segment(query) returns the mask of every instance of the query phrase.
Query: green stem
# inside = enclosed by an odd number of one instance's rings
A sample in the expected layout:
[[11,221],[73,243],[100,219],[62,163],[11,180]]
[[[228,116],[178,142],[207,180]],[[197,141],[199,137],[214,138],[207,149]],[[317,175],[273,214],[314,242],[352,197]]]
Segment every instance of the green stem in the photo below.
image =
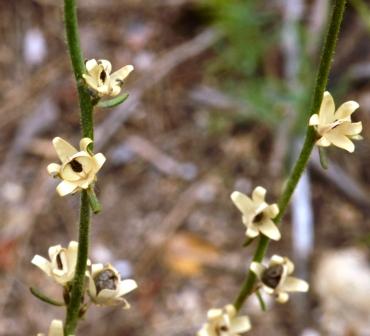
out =
[[86,190],[83,190],[81,194],[80,224],[79,231],[79,245],[75,276],[73,280],[70,301],[67,308],[67,313],[65,325],[65,335],[74,335],[79,318],[80,305],[81,305],[83,297],[85,281],[85,275],[88,256],[89,240],[90,214],[90,208],[88,195]]
[[81,50],[78,29],[78,24],[76,6],[75,0],[64,0],[64,17],[67,40],[68,47],[74,73],[77,84],[81,114],[81,124],[83,137],[87,137],[94,140],[93,129],[93,103],[86,87],[82,76],[85,71],[85,67]]
[[[336,0],[334,6],[322,51],[319,68],[316,79],[315,87],[310,110],[310,115],[318,113],[324,92],[327,85],[331,65],[342,21],[345,8],[346,0]],[[308,126],[304,143],[300,154],[291,172],[278,203],[280,211],[274,222],[279,225],[286,211],[292,195],[307,164],[316,140],[315,133],[313,127]],[[239,311],[247,297],[252,293],[256,277],[254,273],[249,270],[241,289],[234,303],[235,308]],[[261,262],[266,252],[270,240],[265,236],[261,236],[252,261]]]
[[[84,83],[82,75],[85,71],[84,63],[80,46],[76,5],[75,0],[64,0],[64,17],[67,40],[68,47],[75,78],[76,80],[79,99],[82,136],[94,140],[93,123],[93,110],[94,104]],[[64,334],[67,335],[74,335],[79,318],[80,307],[83,300],[84,291],[85,275],[87,263],[89,246],[90,209],[88,193],[85,189],[81,194],[80,222],[79,225],[79,241],[78,254],[75,275],[72,284],[70,299],[67,309]]]

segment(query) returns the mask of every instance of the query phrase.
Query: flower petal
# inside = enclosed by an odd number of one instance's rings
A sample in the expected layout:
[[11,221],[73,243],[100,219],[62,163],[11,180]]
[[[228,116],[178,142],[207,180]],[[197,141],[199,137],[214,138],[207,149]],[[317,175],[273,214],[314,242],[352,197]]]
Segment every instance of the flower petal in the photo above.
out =
[[78,152],[73,146],[63,139],[59,137],[55,137],[52,142],[55,149],[59,158],[63,163],[67,161],[72,156]]
[[101,153],[99,153],[95,155],[94,155],[93,159],[94,157],[96,164],[96,172],[99,171],[105,162],[106,161],[106,157]]
[[122,305],[122,309],[129,309],[131,306],[129,302],[124,298],[120,298],[120,304]]
[[104,288],[97,294],[96,298],[96,302],[102,304],[107,305],[111,305],[118,304],[122,299],[117,295],[118,291],[116,290],[115,290]]
[[68,162],[67,164],[63,165],[63,166],[60,172],[60,177],[64,180],[66,180],[70,182],[75,182],[81,179],[81,177],[80,173],[75,172],[72,167]]
[[48,336],[63,336],[63,322],[59,320],[53,320],[50,326]]
[[252,193],[252,198],[254,202],[260,203],[264,203],[265,201],[266,189],[260,186],[259,186],[255,188]]
[[276,297],[276,301],[279,303],[283,303],[282,304],[287,302],[289,298],[289,294],[285,292],[278,292]]
[[56,259],[55,258],[61,251],[62,250],[64,249],[62,247],[59,243],[58,245],[50,246],[48,250],[48,253],[50,260]]
[[52,163],[47,166],[47,168],[48,174],[53,177],[55,177],[60,174],[61,165],[54,163]]
[[249,212],[254,211],[253,203],[251,199],[249,197],[242,193],[237,191],[234,191],[230,196],[232,200],[235,205],[239,210],[242,214],[247,215]]
[[283,284],[282,284],[281,288],[283,291],[292,292],[307,292],[309,289],[309,284],[305,281],[304,280],[293,277],[287,277]]
[[103,66],[104,70],[107,74],[110,74],[112,69],[112,65],[111,64],[108,60],[102,59],[101,59],[97,62],[99,63]]
[[88,293],[93,300],[96,298],[97,294],[96,286],[92,276],[89,272],[87,272],[88,282]]
[[281,238],[281,234],[278,228],[274,222],[272,220],[266,219],[259,225],[259,229],[261,233],[273,240],[278,240]]
[[346,119],[350,120],[350,117],[353,112],[357,109],[359,108],[359,104],[357,102],[353,101],[347,101],[341,105],[335,113],[335,118],[339,120],[342,119]]
[[279,211],[279,206],[278,208],[277,204],[270,204],[264,211],[265,213],[269,218],[273,219],[278,215]]
[[126,65],[113,73],[111,76],[111,80],[113,84],[113,85],[117,85],[117,84],[121,86],[123,81],[134,69],[135,68],[131,65]]
[[93,278],[95,275],[95,274],[103,270],[104,269],[104,265],[100,263],[96,263],[98,264],[92,264],[91,267],[91,271]]
[[197,332],[197,336],[217,336],[216,333],[211,334],[207,329],[206,327],[202,327],[202,329],[201,329]]
[[68,181],[63,180],[63,181],[60,182],[56,189],[59,195],[63,197],[64,196],[68,194],[73,193],[78,187],[76,184]]
[[94,69],[94,68],[98,66],[98,64],[96,60],[95,59],[91,59],[87,61],[86,60],[85,66],[87,71],[89,72]]
[[295,267],[293,263],[289,258],[285,257],[284,260],[284,262],[286,266],[287,270],[287,274],[290,274],[294,272]]
[[319,118],[318,114],[314,114],[310,117],[309,121],[309,125],[311,126],[315,126],[319,124]]
[[349,152],[353,152],[355,148],[355,147],[352,141],[347,137],[334,129],[330,132],[327,133],[325,137],[328,140],[336,146],[343,149],[347,150]]
[[126,295],[128,293],[132,291],[138,287],[137,282],[131,279],[126,279],[122,281],[121,281],[119,285],[118,296]]
[[221,318],[223,313],[222,309],[210,309],[209,311],[208,309],[207,315],[207,319],[210,320],[215,320]]
[[319,124],[325,125],[334,122],[335,118],[334,116],[335,108],[335,104],[333,98],[330,93],[327,90],[324,94],[321,104],[319,112]]
[[39,255],[35,255],[31,261],[32,265],[33,264],[42,270],[46,275],[51,276],[51,272],[50,263],[47,259]]
[[331,145],[331,142],[324,136],[322,137],[318,140],[316,141],[316,145],[318,146],[327,147]]
[[270,260],[270,265],[277,265],[284,264],[285,262],[285,258],[281,256],[277,255],[273,255]]
[[232,320],[230,328],[231,329],[230,331],[231,333],[235,333],[237,334],[245,332],[251,329],[251,324],[249,318],[246,316],[239,316],[241,317],[236,317]]
[[235,317],[237,313],[235,307],[231,304],[229,304],[225,306],[224,309],[228,317],[231,319]]
[[349,122],[343,122],[343,123],[337,126],[336,131],[341,133],[342,134],[347,136],[351,136],[358,135],[362,130],[362,122],[357,122],[353,123]]
[[96,91],[98,91],[98,84],[97,80],[93,77],[89,75],[83,74],[82,76],[84,79],[87,85],[89,86]]
[[119,95],[121,91],[122,90],[120,85],[119,84],[115,84],[112,82],[111,81],[111,86],[110,88],[109,95],[113,97]]
[[77,262],[78,248],[78,242],[75,241],[71,241],[66,252],[68,265],[68,268],[74,272],[75,267]]
[[254,238],[258,236],[260,232],[253,224],[249,224],[247,227],[246,234],[249,238]]
[[88,150],[87,149],[89,145],[93,142],[90,138],[86,137],[80,140],[80,151],[83,151],[88,152]]
[[252,262],[250,266],[250,270],[254,273],[255,273],[258,278],[261,279],[262,275],[266,268],[260,263],[256,262]]

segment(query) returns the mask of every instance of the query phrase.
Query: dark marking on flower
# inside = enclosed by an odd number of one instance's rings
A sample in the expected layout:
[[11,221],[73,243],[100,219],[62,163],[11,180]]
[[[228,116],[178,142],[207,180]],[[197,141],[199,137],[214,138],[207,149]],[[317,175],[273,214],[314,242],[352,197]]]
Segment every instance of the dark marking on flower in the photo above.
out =
[[263,212],[260,213],[254,217],[254,218],[253,222],[257,223],[261,222],[264,216]]
[[61,270],[63,269],[63,264],[61,259],[60,252],[56,257],[56,261],[58,269]]
[[281,265],[274,265],[269,267],[263,272],[261,280],[267,286],[273,289],[274,289],[278,286],[281,279],[281,277],[283,273],[283,266]]
[[117,289],[117,285],[118,277],[112,270],[108,269],[102,271],[95,276],[94,281],[96,287],[97,293],[97,294],[104,289],[116,290]]
[[221,336],[223,333],[227,333],[229,330],[230,329],[226,326],[224,325],[220,325],[222,326],[219,326],[215,328],[215,332],[217,336]]
[[79,173],[83,171],[83,167],[82,164],[75,159],[74,159],[69,163],[71,167],[74,172]]
[[102,70],[99,77],[103,82],[106,80],[107,75],[105,70]]

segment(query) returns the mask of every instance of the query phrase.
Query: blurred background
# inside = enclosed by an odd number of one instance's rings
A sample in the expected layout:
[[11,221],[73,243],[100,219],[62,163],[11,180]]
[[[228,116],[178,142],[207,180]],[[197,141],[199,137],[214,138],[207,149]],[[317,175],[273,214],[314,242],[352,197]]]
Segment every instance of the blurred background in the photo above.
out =
[[[220,307],[235,300],[255,247],[241,248],[245,237],[240,214],[228,198],[233,189],[248,193],[258,184],[268,188],[268,202],[276,201],[288,172],[302,143],[309,111],[309,103],[330,5],[327,0],[155,0],[79,0],[79,11],[81,39],[85,58],[108,58],[116,69],[130,63],[136,67],[123,88],[131,97],[118,108],[96,111],[96,147],[109,158],[99,175],[97,190],[104,211],[93,218],[91,254],[92,262],[112,262],[124,277],[133,277],[139,284],[139,289],[127,296],[133,307],[128,312],[115,308],[91,308],[80,326],[79,335],[101,336],[105,334],[134,336],[161,335],[182,336],[193,335],[205,320],[209,307]],[[40,302],[29,293],[30,285],[39,288],[52,297],[61,299],[60,289],[29,262],[36,253],[46,256],[49,246],[77,239],[78,196],[59,198],[55,191],[56,183],[46,173],[47,164],[57,159],[50,140],[58,135],[77,145],[80,137],[77,97],[64,37],[61,1],[47,0],[0,1],[0,74],[0,154],[2,158],[0,165],[0,335],[21,336],[46,332],[52,318],[64,318],[64,310]],[[363,121],[363,141],[357,142],[354,155],[335,148],[329,148],[329,170],[320,167],[316,151],[294,197],[289,213],[283,221],[281,242],[271,244],[269,252],[287,255],[297,263],[296,275],[310,281],[311,289],[308,295],[295,294],[285,306],[268,301],[268,312],[262,313],[254,297],[247,302],[242,312],[250,315],[253,325],[252,335],[317,335],[370,336],[370,270],[369,261],[370,227],[369,113],[370,105],[370,3],[357,0],[349,1],[328,87],[338,105],[347,100],[357,100],[361,106],[354,119]]]

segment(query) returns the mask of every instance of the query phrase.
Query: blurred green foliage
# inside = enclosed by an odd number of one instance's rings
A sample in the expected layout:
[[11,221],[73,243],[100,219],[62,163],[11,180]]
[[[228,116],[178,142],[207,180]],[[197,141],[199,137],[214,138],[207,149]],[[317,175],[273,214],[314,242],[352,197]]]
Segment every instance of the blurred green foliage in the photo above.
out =
[[224,35],[224,39],[217,45],[215,50],[217,55],[208,66],[208,72],[210,76],[221,80],[222,89],[231,95],[245,103],[246,109],[237,116],[237,122],[242,122],[252,118],[274,124],[281,120],[281,106],[287,98],[287,92],[284,84],[280,79],[275,65],[270,63],[278,61],[279,55],[276,47],[280,34],[280,22],[277,11],[266,5],[269,1],[241,0],[202,0],[202,9],[207,17]]
[[[201,10],[214,26],[222,32],[224,37],[215,50],[216,56],[210,63],[208,67],[208,73],[210,77],[215,79],[221,86],[222,90],[242,102],[246,108],[234,116],[236,123],[242,123],[254,119],[267,123],[273,127],[284,118],[285,105],[290,104],[297,113],[307,101],[307,89],[304,93],[301,88],[289,88],[284,78],[283,69],[284,63],[281,46],[282,19],[278,9],[267,0],[201,0]],[[311,77],[312,73],[307,72],[307,68],[311,68],[302,56],[299,72],[304,69],[305,74]],[[302,43],[304,34],[301,26],[295,28]],[[296,76],[302,76],[302,72]]]

